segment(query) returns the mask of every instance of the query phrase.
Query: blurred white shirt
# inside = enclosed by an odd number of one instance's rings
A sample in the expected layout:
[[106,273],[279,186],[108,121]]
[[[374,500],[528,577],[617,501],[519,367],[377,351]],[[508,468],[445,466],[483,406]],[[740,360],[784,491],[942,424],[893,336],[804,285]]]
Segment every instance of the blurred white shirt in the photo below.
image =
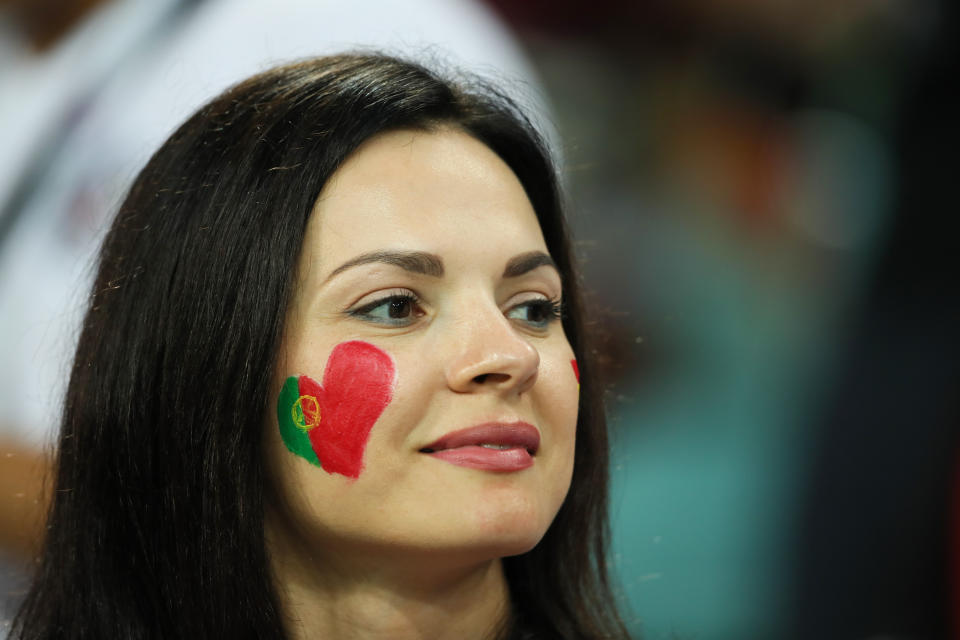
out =
[[0,243],[0,431],[39,445],[48,442],[55,430],[76,339],[93,274],[97,247],[130,182],[152,153],[196,108],[235,82],[284,61],[366,47],[429,61],[433,59],[504,81],[542,126],[547,121],[532,70],[504,26],[480,3],[469,0],[206,0],[173,21],[167,20],[177,0],[113,0],[96,11],[49,52],[34,56],[8,24],[0,23],[0,135],[5,142],[0,154],[0,208],[22,182],[21,174],[50,134],[58,138],[10,234]]

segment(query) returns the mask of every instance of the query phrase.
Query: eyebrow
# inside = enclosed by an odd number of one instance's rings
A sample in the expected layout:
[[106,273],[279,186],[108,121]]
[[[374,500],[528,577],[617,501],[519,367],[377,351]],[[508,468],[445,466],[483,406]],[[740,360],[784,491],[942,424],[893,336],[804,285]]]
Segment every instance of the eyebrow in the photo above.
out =
[[545,253],[538,251],[533,251],[516,256],[508,261],[502,277],[507,278],[514,278],[525,274],[541,266],[549,266],[558,271],[557,265],[550,256]]
[[360,255],[342,264],[331,272],[328,279],[350,268],[361,265],[373,263],[382,263],[396,266],[410,272],[435,277],[442,277],[444,273],[444,266],[441,258],[434,254],[424,252],[406,251],[377,251]]
[[[374,263],[382,263],[396,266],[410,272],[435,277],[442,277],[445,271],[442,259],[437,255],[425,252],[407,251],[377,251],[360,255],[340,265],[329,274],[328,280],[338,274],[353,267]],[[550,256],[540,251],[532,251],[511,258],[507,263],[502,278],[513,278],[518,277],[542,266],[549,266],[558,271],[556,264]]]

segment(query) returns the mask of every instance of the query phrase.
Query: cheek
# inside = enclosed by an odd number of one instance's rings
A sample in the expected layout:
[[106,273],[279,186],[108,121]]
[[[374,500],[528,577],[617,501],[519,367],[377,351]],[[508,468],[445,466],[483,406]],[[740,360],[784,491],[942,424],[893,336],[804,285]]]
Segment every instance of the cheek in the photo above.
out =
[[555,366],[543,371],[544,377],[540,382],[544,387],[541,397],[543,417],[551,427],[553,446],[558,454],[555,460],[556,467],[554,473],[558,482],[564,486],[569,482],[569,477],[572,472],[576,437],[576,429],[579,411],[579,377],[577,373],[576,361],[569,358],[557,359]]
[[396,378],[394,362],[388,354],[372,344],[360,341],[351,341],[337,345],[329,355],[321,383],[306,374],[288,377],[278,396],[277,417],[281,438],[289,451],[331,474],[339,474],[352,479],[358,478],[363,469],[363,457],[372,427],[392,399]]
[[577,361],[569,357],[560,357],[552,360],[551,365],[543,370],[538,383],[545,387],[542,394],[546,410],[551,414],[551,419],[559,424],[568,426],[571,431],[575,426],[579,410],[580,392],[580,376]]

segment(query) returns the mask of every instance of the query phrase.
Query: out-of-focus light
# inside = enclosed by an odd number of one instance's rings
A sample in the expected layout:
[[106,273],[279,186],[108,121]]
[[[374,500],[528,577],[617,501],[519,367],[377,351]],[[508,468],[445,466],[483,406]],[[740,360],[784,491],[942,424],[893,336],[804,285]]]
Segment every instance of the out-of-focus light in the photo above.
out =
[[835,111],[810,109],[799,113],[794,120],[796,163],[793,180],[784,193],[787,218],[795,229],[814,243],[840,250],[870,250],[881,235],[889,216],[894,186],[894,175],[890,151],[887,144],[878,133],[855,117]]

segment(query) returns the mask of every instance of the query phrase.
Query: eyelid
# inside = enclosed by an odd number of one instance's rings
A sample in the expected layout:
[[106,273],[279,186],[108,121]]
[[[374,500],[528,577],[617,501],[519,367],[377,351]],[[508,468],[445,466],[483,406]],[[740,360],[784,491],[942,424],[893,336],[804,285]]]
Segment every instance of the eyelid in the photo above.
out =
[[365,294],[349,305],[346,309],[347,313],[355,312],[373,303],[382,302],[391,298],[400,297],[409,297],[419,302],[423,299],[419,294],[411,289],[404,287],[391,287],[393,288],[382,289]]
[[562,303],[562,295],[554,295],[541,291],[525,291],[512,296],[504,303],[503,307],[504,311],[511,309],[521,304],[533,301],[543,300]]
[[552,268],[542,267],[513,278],[502,280],[504,288],[512,291],[523,292],[539,293],[549,298],[558,298],[562,296],[563,290],[563,282],[558,272]]

